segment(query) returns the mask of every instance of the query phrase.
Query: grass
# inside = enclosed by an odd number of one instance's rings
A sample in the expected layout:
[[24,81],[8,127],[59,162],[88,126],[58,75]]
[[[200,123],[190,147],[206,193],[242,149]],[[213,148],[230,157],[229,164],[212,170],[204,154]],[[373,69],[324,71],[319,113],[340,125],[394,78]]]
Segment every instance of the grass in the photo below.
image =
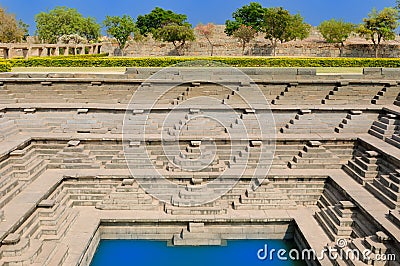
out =
[[[86,72],[97,73],[124,73],[127,67],[13,67],[11,72],[48,72],[46,73],[53,72],[73,72],[71,73],[81,72],[88,73]],[[362,74],[364,68],[358,67],[317,67],[317,73],[320,74]]]
[[95,73],[124,73],[126,69],[126,67],[13,67],[11,72],[27,72],[31,73],[34,72],[48,72],[46,73],[52,72],[50,73],[59,72],[70,72],[74,73],[79,72],[83,72],[88,73],[86,72]]
[[320,74],[362,74],[363,72],[363,68],[361,67],[317,67],[317,73]]

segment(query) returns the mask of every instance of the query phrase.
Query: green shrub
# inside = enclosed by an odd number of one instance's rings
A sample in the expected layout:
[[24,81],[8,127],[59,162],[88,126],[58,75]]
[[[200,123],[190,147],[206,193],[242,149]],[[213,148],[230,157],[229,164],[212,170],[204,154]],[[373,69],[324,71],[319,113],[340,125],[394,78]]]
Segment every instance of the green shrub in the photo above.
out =
[[11,64],[9,62],[5,62],[4,61],[0,62],[0,72],[10,72],[11,70]]
[[400,59],[396,58],[305,58],[264,57],[141,57],[137,58],[115,57],[106,57],[98,55],[79,55],[75,56],[38,57],[27,59],[14,59],[6,60],[14,67],[165,67],[174,65],[179,63],[200,60],[206,60],[213,61],[236,67],[392,67],[400,67]]

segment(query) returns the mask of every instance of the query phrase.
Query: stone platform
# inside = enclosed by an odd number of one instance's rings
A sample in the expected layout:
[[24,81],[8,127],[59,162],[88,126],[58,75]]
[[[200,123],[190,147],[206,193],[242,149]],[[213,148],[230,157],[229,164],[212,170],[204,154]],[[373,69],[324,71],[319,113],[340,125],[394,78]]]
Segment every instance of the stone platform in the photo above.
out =
[[[371,261],[307,260],[308,265],[385,265],[376,259],[379,254],[394,254],[400,259],[400,88],[399,69],[364,68],[364,75],[316,75],[315,69],[241,69],[251,80],[237,79],[233,71],[225,69],[182,69],[176,68],[163,73],[155,79],[146,79],[160,69],[127,69],[126,74],[32,74],[0,73],[0,265],[89,265],[100,239],[158,239],[168,241],[175,245],[218,245],[228,239],[293,239],[300,249],[311,248],[319,251],[327,247],[336,247],[345,251],[371,249],[375,254]],[[206,73],[207,80],[198,80],[198,71]],[[339,247],[337,240],[345,240],[348,245]],[[135,93],[146,95],[141,98],[131,98]],[[269,126],[260,130],[262,122]]]

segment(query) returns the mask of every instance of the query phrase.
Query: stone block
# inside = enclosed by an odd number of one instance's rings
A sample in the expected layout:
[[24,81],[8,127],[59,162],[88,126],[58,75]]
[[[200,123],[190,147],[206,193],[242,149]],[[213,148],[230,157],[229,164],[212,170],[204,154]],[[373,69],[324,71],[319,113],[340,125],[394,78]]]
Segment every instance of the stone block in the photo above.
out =
[[50,81],[44,81],[40,83],[42,86],[51,86],[52,84],[52,82]]
[[142,109],[136,109],[131,112],[135,115],[138,114],[143,114],[144,112],[144,110]]
[[55,200],[46,199],[41,201],[37,204],[37,207],[42,208],[52,208],[55,204],[56,203]]
[[129,147],[139,147],[140,145],[140,141],[130,141],[129,143]]
[[191,145],[196,147],[201,145],[201,141],[191,141]]
[[67,143],[68,147],[75,147],[79,145],[80,143],[80,141],[78,140],[72,140]]
[[382,231],[378,231],[376,234],[376,235],[378,239],[381,243],[385,241],[389,240],[389,236],[383,232]]
[[376,67],[368,67],[363,69],[363,75],[381,75],[382,73],[382,68]]
[[372,158],[380,156],[378,155],[380,154],[374,151],[367,151],[364,153],[368,156],[366,157]]
[[91,86],[101,86],[102,84],[102,82],[100,81],[92,81],[91,84]]
[[89,109],[85,108],[81,108],[77,110],[77,114],[84,114],[88,113]]
[[298,68],[297,71],[297,75],[314,75],[315,77],[316,73],[316,68]]
[[311,114],[312,111],[308,109],[304,109],[299,111],[300,113],[300,114],[304,115],[305,114]]
[[361,115],[363,112],[359,110],[352,110],[351,109],[350,114],[355,115]]
[[308,144],[310,147],[318,147],[322,145],[322,143],[318,141],[309,141]]
[[262,141],[256,140],[251,140],[250,142],[251,146],[255,147],[259,147],[262,146]]
[[7,245],[13,245],[19,242],[20,240],[20,236],[21,238],[20,234],[16,233],[10,233],[2,242],[2,244]]
[[151,83],[149,82],[143,82],[141,85],[141,87],[151,87]]
[[266,74],[282,76],[291,76],[293,77],[297,75],[298,71],[298,69],[294,68],[266,68],[265,70],[264,68],[265,74]]
[[245,114],[254,114],[257,112],[253,109],[245,109]]
[[398,68],[382,68],[381,70],[381,74],[387,77],[393,77],[398,78],[400,75],[400,69]]
[[203,233],[205,229],[204,227],[204,223],[196,223],[190,222],[188,226],[188,231],[192,233]]
[[126,68],[125,73],[123,73],[128,75],[129,74],[139,74],[139,72],[137,68]]
[[134,183],[134,179],[123,179],[122,184],[122,186],[132,186]]
[[199,82],[192,82],[191,85],[193,87],[198,87],[202,84]]
[[36,108],[25,108],[24,111],[26,113],[35,113],[36,112]]
[[15,150],[11,152],[10,155],[11,156],[22,156],[26,154],[26,151],[24,150]]
[[339,206],[340,204],[341,209],[349,209],[357,207],[350,201],[339,201]]
[[189,110],[190,114],[196,114],[200,113],[200,109],[194,109],[192,108]]

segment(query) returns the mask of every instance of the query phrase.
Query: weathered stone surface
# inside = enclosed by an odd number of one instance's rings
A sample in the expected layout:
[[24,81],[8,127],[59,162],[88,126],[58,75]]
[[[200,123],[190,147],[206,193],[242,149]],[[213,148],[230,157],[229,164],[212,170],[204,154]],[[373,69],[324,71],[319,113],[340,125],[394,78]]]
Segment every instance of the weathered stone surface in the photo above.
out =
[[[363,77],[320,76],[307,69],[271,70],[252,68],[246,71],[260,79],[254,84],[240,80],[231,81],[234,93],[223,86],[202,82],[194,89],[189,82],[160,95],[160,88],[179,77],[185,70],[174,70],[164,77],[168,82],[151,82],[151,86],[142,90],[147,92],[145,99],[126,112],[125,106],[141,82],[122,77],[80,74],[76,76],[64,74],[57,77],[50,87],[42,87],[39,79],[52,79],[44,74],[29,77],[21,87],[20,76],[8,77],[5,86],[0,91],[0,99],[3,104],[0,120],[0,240],[0,264],[53,265],[88,265],[100,238],[137,239],[159,239],[179,245],[219,245],[227,239],[295,239],[301,248],[320,248],[328,244],[334,248],[338,239],[346,238],[360,249],[369,246],[399,251],[385,235],[398,242],[400,165],[397,145],[368,134],[368,129],[377,126],[376,130],[393,142],[399,140],[397,109],[390,100],[399,96],[396,87],[388,87],[384,75]],[[164,121],[172,109],[188,99],[211,95],[219,100],[214,104],[200,100],[182,109],[184,119],[172,122]],[[264,96],[275,101],[272,108],[273,119],[265,115],[269,110],[263,105],[249,106],[239,99],[239,92],[251,101],[260,102],[253,89],[256,83]],[[256,118],[265,120],[273,129],[260,136]],[[150,110],[140,105],[145,101],[159,96],[155,109]],[[215,69],[213,74],[229,79],[233,72]],[[196,118],[197,114],[210,114],[219,118],[218,124],[210,119]],[[231,115],[218,105],[231,104],[236,111]],[[135,141],[140,134],[145,122],[147,127],[144,141]],[[137,70],[135,74],[151,75],[156,69]],[[248,137],[236,126],[241,123],[248,129]],[[173,141],[180,139],[176,149],[168,150]],[[25,113],[24,108],[37,108],[35,113]],[[385,108],[371,100],[390,103]],[[162,143],[162,132],[171,137]],[[285,130],[275,134],[274,125]],[[232,129],[232,135],[226,134],[226,128]],[[84,113],[76,114],[79,109],[85,109]],[[125,155],[123,144],[127,150],[132,152]],[[202,204],[197,204],[201,199],[208,199]],[[130,138],[124,138],[123,133],[128,133]],[[36,254],[28,258],[24,254]],[[130,161],[130,170],[125,157]]]

